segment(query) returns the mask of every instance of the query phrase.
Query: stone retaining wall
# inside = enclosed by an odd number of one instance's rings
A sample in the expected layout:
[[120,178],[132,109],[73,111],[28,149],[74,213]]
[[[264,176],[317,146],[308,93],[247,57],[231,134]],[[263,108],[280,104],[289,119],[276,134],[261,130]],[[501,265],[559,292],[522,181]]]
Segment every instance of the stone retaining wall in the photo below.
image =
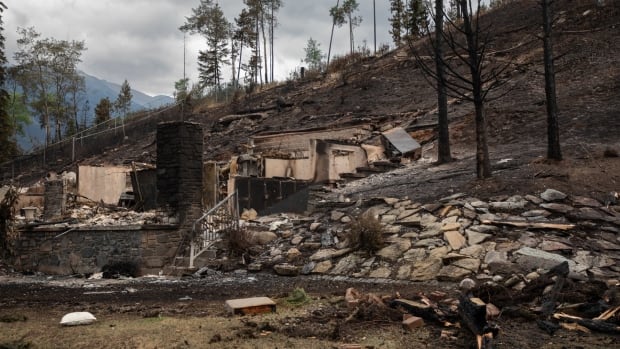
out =
[[173,260],[182,238],[177,226],[155,226],[151,227],[135,226],[123,226],[121,227],[81,227],[67,232],[67,228],[53,228],[22,231],[20,238],[16,245],[16,259],[14,265],[16,269],[23,271],[36,271],[52,274],[98,273],[104,265],[114,262],[135,262],[140,268],[142,274],[149,274],[158,273]]

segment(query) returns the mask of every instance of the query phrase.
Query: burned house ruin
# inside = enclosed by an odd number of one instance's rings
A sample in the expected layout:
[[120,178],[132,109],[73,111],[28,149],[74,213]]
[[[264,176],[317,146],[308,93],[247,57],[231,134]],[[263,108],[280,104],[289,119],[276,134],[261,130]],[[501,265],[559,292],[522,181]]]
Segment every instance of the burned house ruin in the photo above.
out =
[[[336,129],[319,128],[256,135],[250,138],[247,153],[235,155],[228,163],[204,161],[203,129],[200,124],[185,122],[160,123],[157,128],[157,161],[155,165],[131,163],[127,166],[78,166],[74,177],[55,176],[44,182],[42,193],[35,194],[23,193],[21,235],[15,246],[15,265],[17,269],[59,274],[98,272],[105,265],[116,262],[134,262],[144,274],[173,272],[175,268],[197,267],[202,259],[213,257],[215,244],[227,229],[239,229],[239,211],[254,210],[262,214],[277,212],[304,212],[308,210],[309,190],[315,184],[334,185],[372,173],[393,168],[401,157],[412,156],[420,146],[401,128],[395,139],[391,134],[379,134],[368,125],[344,127]],[[42,220],[35,214],[38,206],[43,206]]]

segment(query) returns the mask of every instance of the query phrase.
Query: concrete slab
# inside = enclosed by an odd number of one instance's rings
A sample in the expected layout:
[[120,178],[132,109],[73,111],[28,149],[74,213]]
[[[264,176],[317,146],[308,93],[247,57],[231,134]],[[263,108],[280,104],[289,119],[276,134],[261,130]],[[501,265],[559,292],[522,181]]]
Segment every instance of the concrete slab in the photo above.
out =
[[232,314],[240,314],[244,315],[251,314],[255,314],[271,312],[276,312],[276,303],[268,297],[253,297],[251,298],[238,299],[226,300],[225,305],[226,309]]

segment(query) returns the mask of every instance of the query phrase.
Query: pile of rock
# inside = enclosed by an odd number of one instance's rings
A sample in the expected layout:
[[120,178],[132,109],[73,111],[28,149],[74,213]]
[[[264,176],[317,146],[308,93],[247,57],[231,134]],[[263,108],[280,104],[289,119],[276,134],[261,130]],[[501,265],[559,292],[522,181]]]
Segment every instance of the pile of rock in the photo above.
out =
[[[430,204],[417,203],[407,198],[384,198],[353,202],[342,197],[325,213],[316,213],[310,217],[265,217],[254,227],[268,224],[270,238],[260,241],[266,244],[262,254],[251,263],[251,271],[272,267],[277,274],[290,275],[301,273],[344,275],[357,277],[386,278],[419,281],[459,281],[466,277],[502,282],[511,287],[523,287],[528,279],[535,279],[542,271],[568,260],[571,278],[584,281],[591,277],[617,280],[620,276],[620,206],[607,206],[593,198],[572,196],[550,189],[538,195],[499,197],[484,201],[459,193]],[[364,213],[372,215],[382,222],[386,245],[373,255],[351,248],[344,238],[350,222]]]

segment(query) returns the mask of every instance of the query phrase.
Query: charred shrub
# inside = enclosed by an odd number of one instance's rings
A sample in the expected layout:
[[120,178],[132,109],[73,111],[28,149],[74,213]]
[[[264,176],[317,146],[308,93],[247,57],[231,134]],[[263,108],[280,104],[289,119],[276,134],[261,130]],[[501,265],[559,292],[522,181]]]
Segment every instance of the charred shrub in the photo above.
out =
[[230,254],[235,255],[242,254],[246,252],[253,244],[253,236],[251,232],[246,229],[240,228],[236,229],[232,229],[227,232],[227,247]]
[[355,220],[350,223],[347,231],[346,238],[349,242],[349,246],[368,252],[372,254],[382,248],[384,244],[383,231],[383,227],[377,218],[369,214],[362,214]]
[[122,276],[129,277],[137,277],[141,274],[138,266],[136,262],[122,261],[119,262],[112,262],[107,264],[102,267],[103,278],[110,279],[116,279]]
[[1,201],[0,199],[0,258],[14,255],[15,242],[19,239],[19,231],[15,226],[15,207],[19,197],[18,193],[15,187],[11,186]]

